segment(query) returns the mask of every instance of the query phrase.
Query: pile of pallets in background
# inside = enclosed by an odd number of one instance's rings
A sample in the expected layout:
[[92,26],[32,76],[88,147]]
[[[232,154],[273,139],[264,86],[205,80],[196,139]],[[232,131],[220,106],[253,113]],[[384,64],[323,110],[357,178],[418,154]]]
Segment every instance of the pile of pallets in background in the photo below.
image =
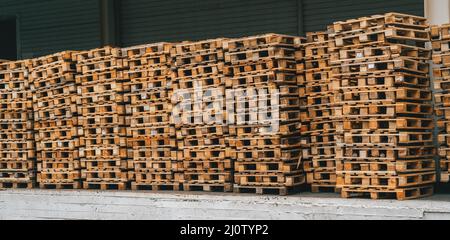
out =
[[[431,58],[430,31],[425,18],[397,13],[388,13],[333,23],[326,32],[307,33],[307,39],[279,34],[269,34],[231,39],[222,38],[191,42],[146,44],[123,49],[108,47],[79,52],[68,51],[25,61],[0,61],[0,188],[31,188],[36,178],[41,188],[131,189],[136,190],[169,190],[270,193],[283,195],[294,192],[307,181],[313,192],[340,191],[343,197],[360,196],[366,197],[408,199],[431,195],[436,180],[432,94],[430,88],[429,62]],[[449,182],[450,173],[450,24],[431,28],[436,93],[435,98],[440,133],[441,181]]]
[[450,31],[449,33],[450,24],[446,24],[439,26],[432,26],[431,31],[433,54],[432,58],[434,63],[433,69],[435,97],[435,108],[438,119],[437,123],[439,131],[438,136],[438,140],[439,146],[438,151],[440,158],[440,165],[441,169],[440,182],[449,182],[450,178]]
[[335,89],[333,89],[332,72],[330,61],[329,45],[335,40],[325,32],[313,32],[307,34],[307,42],[305,46],[305,94],[307,98],[305,114],[301,117],[302,127],[302,135],[306,138],[307,144],[303,155],[304,168],[307,173],[307,183],[311,185],[312,192],[336,191],[336,172],[335,149],[337,142],[341,140],[340,134],[336,130],[336,113],[339,112],[339,106],[335,99],[336,95]]
[[27,62],[30,70],[30,79],[33,96],[34,125],[36,145],[37,165],[38,172],[37,177],[37,182],[41,188],[64,188],[75,189],[80,188],[81,180],[80,164],[78,152],[79,143],[78,134],[78,126],[77,105],[76,101],[77,97],[77,87],[75,81],[76,65],[72,58],[73,52],[63,52],[30,60]]
[[230,145],[236,156],[234,179],[234,191],[239,192],[274,193],[284,195],[305,182],[305,176],[301,165],[300,132],[300,97],[299,83],[297,79],[297,62],[301,64],[304,56],[300,48],[303,38],[274,34],[262,35],[229,40],[225,44],[225,59],[227,66],[226,74],[230,76],[226,83],[227,91],[227,100],[228,106],[234,100],[236,120],[234,124],[230,124]]
[[124,98],[124,85],[123,72],[124,64],[120,49],[108,47],[75,53],[74,58],[77,62],[77,72],[76,81],[78,85],[78,96],[77,101],[79,113],[79,124],[81,128],[79,153],[82,168],[83,188],[90,189],[126,189],[128,181],[128,170],[134,167],[128,162],[127,145],[127,126],[125,116],[126,112]]
[[24,61],[12,61],[10,62],[0,63],[0,188],[33,188],[35,179],[35,145],[33,133],[33,128],[32,93],[30,89],[28,77],[28,71]]
[[175,106],[173,119],[177,127],[177,136],[179,155],[182,170],[177,177],[185,191],[216,191],[225,192],[232,191],[233,167],[227,139],[229,133],[228,128],[225,124],[225,102],[224,51],[222,47],[224,40],[220,38],[194,42],[185,42],[177,44],[172,50],[172,54],[177,72],[173,102]]
[[128,147],[129,155],[132,160],[134,171],[130,173],[129,177],[132,181],[131,186],[133,190],[179,190],[180,185],[175,179],[179,166],[177,159],[177,150],[175,126],[171,120],[172,107],[171,100],[173,89],[174,73],[171,68],[172,61],[170,55],[172,44],[166,43],[157,43],[155,44],[145,45],[122,49],[125,66],[129,68],[124,71],[124,78],[128,80],[125,84],[126,92],[125,96],[127,115],[127,121],[130,125],[128,129]]
[[337,185],[341,188],[342,197],[361,196],[369,196],[373,198],[385,198],[408,199],[431,195],[435,178],[434,148],[432,136],[433,125],[429,71],[430,50],[426,45],[430,39],[426,18],[394,13],[383,14],[334,23],[331,27],[335,38],[332,62],[338,65],[333,69],[336,85],[341,90],[342,112],[342,127],[344,134],[343,144],[337,153]]

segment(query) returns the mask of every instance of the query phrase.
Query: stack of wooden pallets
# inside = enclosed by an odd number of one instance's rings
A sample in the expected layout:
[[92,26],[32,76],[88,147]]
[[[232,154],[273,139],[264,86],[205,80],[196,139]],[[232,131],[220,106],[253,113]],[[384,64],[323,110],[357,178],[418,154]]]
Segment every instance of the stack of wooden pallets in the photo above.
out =
[[33,94],[34,126],[37,156],[37,182],[41,188],[69,188],[73,189],[80,188],[81,180],[80,164],[78,150],[79,145],[78,132],[78,125],[77,106],[76,102],[77,96],[77,87],[75,81],[76,65],[72,58],[73,52],[63,52],[34,59],[28,61],[28,65],[30,72],[31,87]]
[[126,114],[124,96],[123,61],[120,49],[108,47],[81,52],[74,54],[74,58],[77,62],[77,72],[76,81],[78,85],[78,92],[79,96],[77,99],[79,114],[79,124],[81,128],[79,156],[81,160],[83,184],[83,188],[92,189],[125,189],[128,182],[128,170],[134,167],[128,162],[127,147],[127,139],[125,115]]
[[176,45],[172,52],[177,72],[176,86],[174,100],[176,107],[174,118],[177,129],[178,149],[183,171],[177,178],[183,185],[183,189],[187,191],[232,191],[232,159],[226,139],[229,133],[228,128],[225,124],[225,101],[224,52],[222,46],[225,39],[213,39],[195,42],[184,42]]
[[234,191],[239,192],[274,193],[283,195],[306,181],[301,165],[300,132],[299,124],[300,116],[300,92],[297,77],[297,64],[303,57],[300,51],[301,38],[283,35],[271,34],[229,40],[225,42],[225,58],[227,65],[226,74],[230,76],[227,82],[228,92],[234,95],[227,95],[227,105],[234,99],[236,122],[230,126],[230,145],[236,153]]
[[0,159],[0,188],[32,188],[35,180],[35,168],[34,164],[35,158],[35,145],[33,133],[33,124],[32,95],[29,84],[28,75],[28,71],[24,61],[12,61],[8,62],[0,63]]
[[179,168],[177,158],[177,149],[175,127],[171,120],[172,108],[171,100],[173,89],[174,73],[171,69],[171,62],[170,51],[173,45],[168,43],[158,43],[145,45],[122,49],[125,58],[124,62],[128,69],[124,73],[124,78],[128,80],[125,86],[127,91],[125,98],[127,103],[127,116],[130,126],[128,130],[128,150],[134,166],[134,172],[129,176],[132,181],[132,189],[137,190],[179,190],[180,185],[175,178]]
[[336,114],[339,110],[339,106],[335,99],[336,95],[336,91],[333,87],[332,72],[330,61],[329,45],[334,41],[326,32],[312,32],[307,34],[307,42],[305,46],[305,55],[306,59],[305,66],[305,83],[306,81],[305,93],[307,97],[305,116],[301,118],[303,130],[301,135],[308,138],[306,147],[309,151],[303,156],[304,168],[307,173],[307,181],[311,186],[312,192],[336,191],[336,174],[335,147],[337,142],[341,140],[340,133],[336,132]]
[[450,182],[450,31],[449,33],[450,24],[446,24],[439,26],[433,26],[431,29],[433,56],[433,61],[435,65],[433,67],[434,85],[435,93],[435,108],[438,119],[438,126],[439,132],[438,137],[439,147],[438,152],[440,157],[441,173],[440,182]]
[[416,198],[432,194],[435,180],[434,148],[432,138],[433,125],[429,71],[430,50],[426,46],[430,39],[426,18],[394,13],[336,22],[331,28],[335,37],[332,61],[338,65],[334,70],[335,84],[341,91],[343,141],[337,153],[337,184],[341,189],[342,197],[361,196],[369,196],[373,198],[389,197],[400,199]]

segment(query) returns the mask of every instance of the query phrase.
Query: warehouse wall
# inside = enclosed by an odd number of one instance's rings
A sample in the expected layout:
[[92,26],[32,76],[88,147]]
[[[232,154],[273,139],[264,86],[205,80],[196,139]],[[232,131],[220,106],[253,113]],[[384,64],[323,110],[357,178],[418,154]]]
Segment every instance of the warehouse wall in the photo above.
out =
[[[424,0],[368,0],[364,1],[350,0],[250,0],[210,0],[206,1],[186,0],[118,0],[117,14],[120,42],[124,46],[161,41],[172,41],[193,40],[220,37],[233,37],[271,32],[300,35],[307,31],[318,31],[326,29],[326,26],[334,21],[390,11],[397,11],[419,15],[423,15]],[[31,0],[0,0],[0,16],[17,15],[19,19],[19,40],[20,56],[24,58],[33,57],[68,49],[78,50],[99,47],[102,41],[101,15],[100,0],[43,0],[39,1]]]
[[394,11],[420,15],[424,14],[424,5],[423,0],[368,0],[364,1],[352,0],[250,0],[243,1],[239,0],[210,0],[206,1],[186,0],[121,0],[119,12],[121,39],[123,45],[127,46],[149,42],[193,40],[217,37],[232,37],[271,32],[300,35],[307,31],[321,31],[334,21]]
[[388,12],[399,12],[417,15],[424,16],[424,0],[368,0],[364,1],[352,0],[303,0],[303,23],[305,32],[325,30],[327,25],[331,24],[332,22],[376,14],[380,14]]
[[20,38],[19,46],[21,50],[21,57],[25,58],[38,56],[63,50],[72,49],[74,50],[94,48],[100,46],[100,39],[99,2],[92,0],[42,0],[38,1],[34,0],[0,0],[0,16],[5,15],[16,15],[19,19]]
[[292,34],[297,34],[297,0],[284,0],[280,1],[268,0],[210,0],[206,1],[190,0],[121,0],[120,19],[120,29],[122,36],[122,43],[126,46],[147,42],[193,40],[211,38],[221,36],[232,37],[267,32],[274,32]]

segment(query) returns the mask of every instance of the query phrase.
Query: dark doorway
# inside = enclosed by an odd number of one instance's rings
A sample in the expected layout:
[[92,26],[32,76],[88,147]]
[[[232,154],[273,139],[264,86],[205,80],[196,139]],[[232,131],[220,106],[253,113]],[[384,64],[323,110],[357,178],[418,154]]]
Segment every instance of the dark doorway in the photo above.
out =
[[0,39],[0,59],[11,60],[16,60],[17,58],[17,47],[16,18],[2,18],[0,15],[0,28],[2,33]]

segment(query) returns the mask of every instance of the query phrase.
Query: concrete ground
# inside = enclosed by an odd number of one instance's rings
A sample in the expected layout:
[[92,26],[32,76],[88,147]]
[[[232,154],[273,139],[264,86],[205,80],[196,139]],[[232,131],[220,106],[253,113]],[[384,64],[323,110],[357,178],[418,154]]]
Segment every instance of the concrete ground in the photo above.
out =
[[188,220],[197,219],[323,219],[450,219],[450,195],[439,194],[424,199],[403,201],[387,200],[353,199],[342,199],[336,194],[320,194],[304,193],[288,196],[266,196],[247,194],[227,194],[180,192],[156,192],[61,190],[37,190],[6,190],[0,191],[0,219],[184,219]]

